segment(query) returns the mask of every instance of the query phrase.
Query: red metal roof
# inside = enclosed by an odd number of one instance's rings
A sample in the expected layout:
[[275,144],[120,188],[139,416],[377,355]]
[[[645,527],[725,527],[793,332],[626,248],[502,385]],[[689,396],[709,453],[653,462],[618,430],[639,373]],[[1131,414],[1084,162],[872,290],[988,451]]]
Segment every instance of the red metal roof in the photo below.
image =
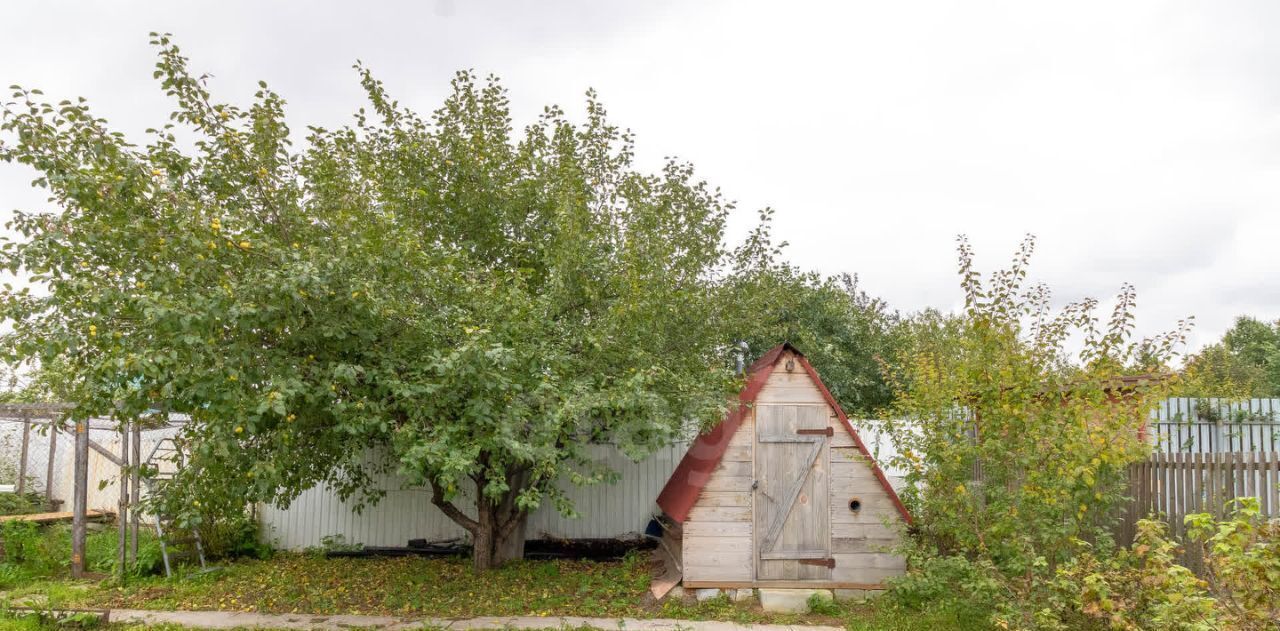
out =
[[910,525],[912,518],[843,411],[824,384],[814,368],[800,352],[788,343],[773,347],[747,369],[747,384],[738,396],[738,405],[729,411],[725,418],[710,431],[699,436],[676,468],[657,498],[657,503],[669,517],[678,522],[683,522],[726,451],[731,438],[735,433],[784,352],[789,350],[794,354],[853,439],[857,448],[870,464],[874,475],[906,522]]

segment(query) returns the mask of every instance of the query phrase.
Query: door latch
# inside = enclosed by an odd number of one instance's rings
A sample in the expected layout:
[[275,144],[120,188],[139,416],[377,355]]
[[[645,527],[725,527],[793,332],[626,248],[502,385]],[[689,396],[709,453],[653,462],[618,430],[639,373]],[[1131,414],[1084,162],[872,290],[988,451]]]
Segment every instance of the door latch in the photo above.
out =
[[800,559],[799,564],[806,565],[821,566],[832,570],[835,566],[835,558],[826,558],[824,559]]
[[833,429],[829,426],[825,428],[816,429],[799,429],[795,431],[799,435],[824,435],[830,437],[834,435]]

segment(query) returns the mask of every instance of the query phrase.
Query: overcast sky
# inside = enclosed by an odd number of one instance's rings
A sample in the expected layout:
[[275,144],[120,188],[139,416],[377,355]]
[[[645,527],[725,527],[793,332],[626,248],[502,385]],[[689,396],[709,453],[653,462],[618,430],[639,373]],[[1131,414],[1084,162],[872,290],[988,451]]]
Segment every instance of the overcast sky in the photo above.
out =
[[[677,154],[740,205],[733,232],[740,235],[764,205],[777,209],[775,234],[788,242],[791,261],[826,273],[857,272],[867,290],[903,310],[958,307],[953,239],[969,234],[986,269],[1003,263],[1028,231],[1040,237],[1032,276],[1051,285],[1060,301],[1111,295],[1125,280],[1138,286],[1140,333],[1157,333],[1194,314],[1193,348],[1217,338],[1237,314],[1280,317],[1280,2],[931,3],[557,2],[218,2],[90,3],[30,2],[8,4],[0,25],[0,83],[42,88],[51,99],[87,96],[98,113],[141,141],[143,128],[163,123],[170,105],[151,77],[154,59],[147,32],[172,31],[197,70],[214,74],[213,90],[220,99],[245,102],[261,78],[288,98],[292,126],[344,124],[363,99],[351,63],[363,59],[403,103],[427,112],[438,106],[458,68],[500,75],[509,89],[518,123],[555,102],[580,115],[585,89],[597,88],[615,122],[636,132],[644,165]],[[0,165],[0,210],[43,208],[45,195],[28,187],[32,173]]]

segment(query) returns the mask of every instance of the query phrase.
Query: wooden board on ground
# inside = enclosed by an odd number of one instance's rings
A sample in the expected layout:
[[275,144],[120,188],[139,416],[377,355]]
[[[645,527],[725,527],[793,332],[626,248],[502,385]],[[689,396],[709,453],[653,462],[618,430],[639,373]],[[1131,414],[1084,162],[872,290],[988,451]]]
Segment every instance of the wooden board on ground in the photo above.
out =
[[667,549],[661,546],[653,551],[654,558],[659,560],[662,564],[662,573],[651,580],[650,591],[655,600],[661,600],[682,580],[682,574],[679,564]]
[[[0,516],[0,522],[19,521],[26,521],[44,524],[62,521],[70,521],[73,516],[73,512],[53,512],[49,513],[39,513],[33,514]],[[86,512],[87,519],[99,519],[107,517],[112,514],[106,512],[94,510],[90,510]]]

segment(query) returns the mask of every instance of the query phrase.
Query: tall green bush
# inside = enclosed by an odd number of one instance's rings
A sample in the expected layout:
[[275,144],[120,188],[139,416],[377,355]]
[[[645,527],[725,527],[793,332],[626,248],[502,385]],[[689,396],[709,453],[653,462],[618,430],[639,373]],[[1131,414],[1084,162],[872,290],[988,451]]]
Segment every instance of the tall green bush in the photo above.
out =
[[912,541],[916,572],[899,582],[899,596],[907,598],[948,577],[967,575],[966,581],[948,583],[953,596],[988,605],[1003,626],[1031,628],[1044,625],[1055,569],[1072,558],[1081,539],[1108,547],[1112,511],[1121,503],[1128,465],[1149,453],[1139,433],[1148,411],[1169,387],[1158,375],[1128,378],[1135,365],[1167,363],[1187,330],[1184,322],[1173,332],[1147,340],[1133,340],[1135,292],[1125,284],[1108,319],[1100,321],[1096,300],[1084,300],[1055,311],[1046,286],[1024,286],[1035,240],[1027,238],[1010,266],[985,278],[976,270],[970,245],[960,238],[959,266],[966,307],[943,344],[919,343],[907,353],[900,369],[895,417],[908,421],[890,425],[901,454],[899,463],[909,471],[906,497],[916,517],[917,535]]
[[1168,538],[1168,527],[1162,520],[1139,520],[1132,549],[1119,551],[1113,555],[1101,554],[1087,548],[1059,571],[1056,584],[1061,595],[1054,612],[1055,622],[1078,627],[1094,621],[1116,629],[1186,631],[1213,631],[1223,628],[1224,620],[1214,598],[1208,594],[1206,582],[1175,562],[1178,546]]
[[1206,513],[1188,515],[1185,519],[1188,537],[1200,550],[1205,562],[1208,585],[1234,626],[1241,629],[1280,629],[1280,518],[1268,519],[1262,515],[1258,498],[1247,497],[1236,500],[1236,507],[1230,519],[1218,521]]
[[1237,499],[1231,516],[1220,520],[1205,512],[1186,516],[1187,546],[1198,547],[1203,564],[1202,577],[1175,562],[1181,546],[1170,538],[1167,525],[1159,519],[1139,520],[1134,546],[1110,557],[1086,551],[1060,570],[1057,584],[1061,597],[1058,622],[1080,626],[1092,621],[1103,623],[1111,628],[1141,631],[1215,631],[1219,629],[1258,631],[1280,628],[1280,519],[1264,519],[1257,498]]

